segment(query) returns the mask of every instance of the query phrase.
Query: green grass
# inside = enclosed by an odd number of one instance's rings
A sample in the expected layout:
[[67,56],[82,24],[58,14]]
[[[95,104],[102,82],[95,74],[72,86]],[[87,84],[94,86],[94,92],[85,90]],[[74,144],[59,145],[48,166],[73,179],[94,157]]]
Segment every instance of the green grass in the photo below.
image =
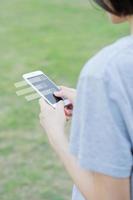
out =
[[128,30],[127,25],[122,25],[116,26],[108,22],[106,14],[99,9],[90,7],[88,0],[74,0],[70,1],[64,0],[22,0],[1,0],[0,11],[0,101],[0,200],[26,200],[30,199],[35,200],[68,200],[71,196],[72,182],[48,144],[47,139],[40,128],[38,117],[39,113],[38,101],[34,101],[29,103],[22,97],[16,97],[14,83],[21,80],[22,74],[28,72],[36,70],[42,70],[48,75],[59,85],[65,85],[75,87],[77,82],[80,71],[85,62],[99,50],[106,45],[111,43],[118,38],[128,34]]

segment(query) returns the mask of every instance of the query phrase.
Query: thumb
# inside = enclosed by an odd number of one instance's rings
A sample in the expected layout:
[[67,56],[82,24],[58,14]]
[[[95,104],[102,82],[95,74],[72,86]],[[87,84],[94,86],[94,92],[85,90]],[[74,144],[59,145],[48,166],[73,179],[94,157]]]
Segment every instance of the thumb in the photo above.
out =
[[61,90],[57,91],[54,92],[55,96],[60,97],[65,97],[69,99],[71,99],[71,95],[70,91],[67,87],[61,86],[61,88],[60,86]]
[[55,90],[54,95],[58,97],[62,97],[64,95],[62,90],[58,91],[56,91]]

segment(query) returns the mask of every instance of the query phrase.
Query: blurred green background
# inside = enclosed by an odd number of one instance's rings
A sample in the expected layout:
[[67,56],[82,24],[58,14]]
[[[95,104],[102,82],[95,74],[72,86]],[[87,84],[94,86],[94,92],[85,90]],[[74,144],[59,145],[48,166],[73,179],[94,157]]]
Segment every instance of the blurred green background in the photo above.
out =
[[0,199],[3,200],[67,200],[71,199],[72,182],[57,157],[48,144],[48,140],[40,127],[38,118],[39,110],[38,101],[33,101],[29,103],[23,97],[19,97],[15,94],[16,90],[14,86],[14,83],[22,80],[22,74],[36,70],[42,70],[59,85],[64,85],[72,87],[76,87],[77,82],[80,71],[86,61],[104,46],[114,41],[118,38],[128,34],[128,29],[126,24],[117,26],[109,23],[106,14],[98,8],[90,5],[88,0],[72,0],[70,1],[64,0],[2,0],[0,2]]

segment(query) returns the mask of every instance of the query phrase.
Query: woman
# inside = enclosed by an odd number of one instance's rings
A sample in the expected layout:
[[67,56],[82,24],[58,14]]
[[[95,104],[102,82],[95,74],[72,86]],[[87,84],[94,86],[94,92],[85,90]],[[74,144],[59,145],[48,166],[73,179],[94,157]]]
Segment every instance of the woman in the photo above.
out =
[[57,96],[64,96],[68,98],[72,101],[74,107],[72,121],[70,138],[70,142],[69,144],[64,132],[64,129],[65,124],[72,114],[72,110],[66,110],[65,115],[63,101],[58,101],[56,110],[52,109],[42,98],[40,101],[41,112],[40,117],[40,122],[48,136],[51,145],[63,163],[67,171],[74,182],[72,198],[74,200],[133,200],[132,186],[133,188],[132,169],[133,159],[132,155],[133,137],[133,55],[133,0],[95,0],[108,14],[113,23],[129,22],[131,34],[122,38],[121,38],[112,44],[104,48],[86,63],[80,74],[77,86],[77,92],[73,89],[61,86],[61,91],[54,94]]

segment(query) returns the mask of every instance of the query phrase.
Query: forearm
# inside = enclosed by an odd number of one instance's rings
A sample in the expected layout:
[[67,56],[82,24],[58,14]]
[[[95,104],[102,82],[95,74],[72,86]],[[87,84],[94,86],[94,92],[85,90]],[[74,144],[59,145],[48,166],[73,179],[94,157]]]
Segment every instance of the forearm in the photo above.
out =
[[[87,170],[82,169],[79,165],[76,158],[69,152],[68,143],[68,141],[65,135],[64,130],[65,125],[66,121],[66,117],[64,113],[64,105],[63,101],[59,101],[57,104],[56,109],[54,109],[49,105],[42,99],[38,102],[40,102],[41,109],[40,118],[40,122],[46,133],[53,148],[63,163],[74,183],[79,189],[80,192],[82,193],[86,200],[95,200],[99,199],[106,200],[129,200],[130,198],[130,181],[129,177],[125,178],[120,178],[114,177],[108,175],[104,175],[104,169],[103,169],[99,171],[99,167],[101,163],[100,158],[99,156],[99,162],[98,164],[94,166],[98,168],[98,172],[97,173],[95,169],[94,172]],[[111,167],[112,165],[110,166],[109,164],[105,166]]]
[[92,195],[94,194],[93,190],[95,189],[91,188],[94,186],[93,181],[93,173],[89,172],[91,173],[88,175],[85,170],[81,169],[81,168],[78,164],[77,160],[76,159],[69,151],[68,144],[68,140],[63,136],[64,138],[60,140],[64,142],[60,144],[62,145],[58,144],[60,143],[52,145],[53,146],[56,153],[64,165],[68,173],[72,179],[74,183],[78,188],[85,198],[87,200],[88,200],[92,199]]
[[106,200],[130,200],[130,185],[129,178],[122,179],[114,178],[113,177],[98,173],[87,170],[82,169],[79,165],[76,158],[69,152],[68,144],[68,140],[66,139],[65,135],[60,134],[60,138],[51,142],[52,146],[53,146],[54,150],[64,165],[68,173],[72,179],[74,183],[82,194],[86,200],[91,200],[89,199],[95,200],[99,199]]

